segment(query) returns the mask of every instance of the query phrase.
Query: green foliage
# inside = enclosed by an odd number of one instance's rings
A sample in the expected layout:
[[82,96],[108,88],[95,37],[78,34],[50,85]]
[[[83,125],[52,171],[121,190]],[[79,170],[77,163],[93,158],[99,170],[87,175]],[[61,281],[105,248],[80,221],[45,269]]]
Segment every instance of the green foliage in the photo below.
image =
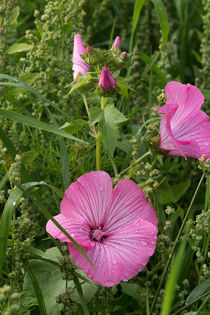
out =
[[[13,1],[3,1],[0,7],[0,69],[0,104],[0,272],[0,314],[30,314],[89,314],[160,314],[162,306],[164,313],[192,315],[209,315],[209,252],[210,204],[209,195],[210,179],[207,167],[201,166],[198,170],[196,160],[190,158],[186,161],[181,157],[167,157],[157,150],[159,126],[159,117],[153,107],[164,104],[166,98],[163,90],[168,81],[175,80],[196,85],[201,89],[206,100],[203,109],[209,115],[209,22],[210,0],[178,1],[155,0],[149,1],[93,0],[69,1],[61,0]],[[113,184],[125,178],[133,179],[150,199],[158,215],[159,229],[157,248],[144,270],[133,279],[112,288],[106,288],[93,284],[82,271],[76,268],[70,258],[68,250],[63,251],[63,245],[46,236],[46,221],[59,213],[60,202],[69,184],[85,173],[96,169],[96,165],[113,176]],[[72,67],[73,36],[77,33],[81,34],[84,44],[92,46],[94,55],[91,59],[86,53],[84,58],[91,66],[90,72],[73,82]],[[98,81],[103,64],[110,68],[116,81],[117,89],[108,93],[98,88]],[[118,34],[121,39],[121,50],[118,54],[110,50],[114,39]],[[84,251],[64,229],[66,235],[85,256]],[[177,252],[177,247],[186,238],[185,251]],[[124,51],[128,52],[126,59],[120,53]],[[200,183],[201,171],[205,172]],[[58,228],[63,228],[54,221]]]

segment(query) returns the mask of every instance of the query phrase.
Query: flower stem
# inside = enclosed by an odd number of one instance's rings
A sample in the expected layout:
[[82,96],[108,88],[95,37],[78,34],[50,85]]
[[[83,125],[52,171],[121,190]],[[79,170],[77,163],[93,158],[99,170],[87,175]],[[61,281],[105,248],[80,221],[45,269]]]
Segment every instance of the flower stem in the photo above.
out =
[[195,191],[189,206],[187,210],[186,214],[184,218],[181,226],[179,230],[178,234],[176,238],[172,249],[170,254],[166,265],[161,278],[154,298],[152,304],[151,309],[151,313],[152,313],[161,288],[167,272],[172,260],[174,254],[178,243],[179,241],[184,228],[194,201],[196,197],[202,182],[205,176],[205,173],[203,173]]
[[84,297],[82,288],[80,283],[77,277],[74,277],[74,283],[78,293],[80,297],[81,304],[85,315],[89,315],[90,314],[88,308],[87,303]]
[[[86,111],[89,119],[90,119],[90,114],[88,105],[87,100],[85,94],[82,94],[83,99]],[[97,133],[95,127],[90,125],[90,124],[89,122],[89,126],[92,133],[94,137],[97,137]]]
[[120,176],[124,173],[130,169],[135,165],[145,158],[146,157],[151,154],[151,151],[150,150],[147,152],[139,158],[128,167],[119,173],[119,177]]
[[97,135],[96,142],[96,170],[99,171],[101,170],[101,144],[102,136],[100,131],[99,130]]
[[[102,135],[100,131],[98,131],[96,138],[96,170],[99,171],[101,170],[101,147]],[[102,96],[101,99],[101,109],[103,110],[107,102],[107,98]]]

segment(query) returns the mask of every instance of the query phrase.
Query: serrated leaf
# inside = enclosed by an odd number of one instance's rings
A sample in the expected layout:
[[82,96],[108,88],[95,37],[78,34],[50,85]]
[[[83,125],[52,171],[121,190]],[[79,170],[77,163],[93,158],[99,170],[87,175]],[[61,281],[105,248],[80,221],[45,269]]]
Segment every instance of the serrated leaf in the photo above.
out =
[[82,119],[78,119],[69,123],[68,122],[63,125],[58,129],[62,129],[66,132],[70,134],[74,134],[75,133],[81,129],[82,129],[83,126],[88,126],[88,122]]
[[18,6],[16,6],[12,11],[9,18],[9,24],[13,24],[17,22],[17,19],[19,15],[20,11],[20,7]]
[[80,77],[73,85],[69,93],[67,94],[69,95],[74,91],[86,84],[92,77],[89,73],[86,73],[86,74]]
[[97,107],[93,107],[89,109],[90,116],[89,119],[90,124],[93,125],[96,123],[98,123],[103,117],[103,110],[101,108]]
[[26,43],[18,43],[16,44],[15,44],[9,47],[7,51],[7,54],[14,54],[20,52],[31,50],[33,47],[34,46]]
[[119,137],[118,126],[118,124],[126,121],[127,119],[122,113],[111,104],[106,106],[103,111],[103,115],[100,121],[99,122],[99,130],[101,133],[103,142],[106,148],[112,157],[117,144],[117,141]]
[[127,99],[128,95],[128,90],[127,86],[118,80],[116,82],[118,87],[120,88],[120,93],[121,95],[126,97]]

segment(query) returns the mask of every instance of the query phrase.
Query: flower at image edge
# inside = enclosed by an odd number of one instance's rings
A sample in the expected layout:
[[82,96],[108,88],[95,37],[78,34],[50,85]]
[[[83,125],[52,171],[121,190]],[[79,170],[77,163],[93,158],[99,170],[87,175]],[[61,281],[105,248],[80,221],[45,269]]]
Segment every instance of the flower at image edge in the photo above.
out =
[[78,178],[77,182],[72,183],[66,191],[64,198],[61,203],[61,214],[54,217],[60,224],[75,240],[84,250],[92,262],[96,269],[95,271],[84,257],[61,231],[49,220],[46,227],[47,231],[52,237],[60,239],[61,242],[67,242],[69,247],[70,254],[78,267],[85,271],[88,277],[94,281],[108,287],[118,284],[121,281],[127,281],[140,272],[146,265],[149,259],[153,254],[155,250],[158,230],[157,228],[158,222],[156,214],[152,205],[149,201],[145,199],[144,194],[137,184],[130,180],[126,179],[120,181],[112,193],[112,182],[110,177],[106,172],[100,171],[88,173]]
[[203,112],[200,108],[204,102],[204,98],[200,90],[196,87],[190,84],[185,85],[178,82],[172,81],[166,85],[165,91],[167,98],[166,104],[159,108],[159,115],[161,116],[160,131],[159,133],[160,137],[159,145],[160,149],[167,151],[169,156],[182,156],[186,159],[188,157],[193,157],[198,159],[205,153],[206,158],[210,158],[210,125],[209,116]]
[[83,56],[86,52],[85,48],[82,41],[81,36],[78,34],[77,33],[74,37],[74,43],[72,60],[73,66],[72,68],[74,72],[73,74],[74,80],[75,81],[80,77],[78,76],[83,75],[90,70],[89,64],[88,66],[81,57],[82,54]]

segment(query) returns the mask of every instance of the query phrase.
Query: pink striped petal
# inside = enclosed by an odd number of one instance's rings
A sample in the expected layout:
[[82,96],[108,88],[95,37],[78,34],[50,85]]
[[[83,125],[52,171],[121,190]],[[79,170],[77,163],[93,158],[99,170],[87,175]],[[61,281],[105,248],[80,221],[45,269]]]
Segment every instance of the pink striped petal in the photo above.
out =
[[[93,243],[90,239],[90,228],[88,224],[84,223],[81,225],[73,224],[70,219],[68,219],[61,214],[58,215],[53,218],[70,234],[70,235],[77,243],[86,248],[91,248],[93,244],[91,243]],[[58,239],[62,242],[70,242],[70,241],[62,231],[50,220],[47,222],[46,229],[47,231],[53,238]]]
[[166,85],[165,90],[167,97],[166,105],[167,104],[175,104],[179,105],[179,106],[172,120],[171,119],[171,124],[172,128],[173,128],[183,121],[183,119],[188,116],[195,111],[199,110],[201,106],[204,102],[204,98],[200,90],[196,87],[190,84],[189,83],[185,85],[180,83],[180,82],[171,81]]
[[93,269],[93,268],[85,258],[81,254],[73,244],[69,244],[69,248],[70,254],[78,267],[85,271],[88,277],[94,281],[101,284],[101,285],[109,287],[117,284],[121,281],[123,272],[123,267],[121,262],[118,258],[117,251],[113,250],[112,246],[108,246],[105,244],[98,242],[94,242],[94,246],[90,249],[86,250],[86,253],[95,267],[97,269]]
[[67,190],[66,190],[64,198],[61,203],[61,213],[66,217],[73,220],[75,223],[82,224],[86,222],[93,228],[97,228],[104,225],[104,221],[106,213],[106,208],[111,197],[112,193],[112,182],[110,177],[107,173],[102,171],[96,172],[91,172],[84,175],[78,178],[77,182],[71,184]]
[[109,235],[101,242],[95,242],[95,246],[90,249],[86,250],[88,256],[95,266],[96,270],[94,270],[84,257],[81,254],[73,245],[69,245],[70,254],[74,260],[76,265],[85,271],[88,277],[94,281],[109,287],[117,284],[121,281],[126,281],[133,277],[145,267],[151,255],[153,255],[156,246],[157,234],[157,228],[151,223],[140,218],[139,220],[135,221],[130,225],[124,226],[119,230],[111,235]]
[[130,180],[126,179],[119,182],[115,188],[112,196],[112,200],[110,205],[107,211],[107,216],[106,221],[104,227],[104,232],[109,233],[120,228],[124,225],[130,224],[134,220],[141,218],[148,221],[157,226],[158,222],[157,217],[152,205],[149,201],[145,199],[143,191],[137,186],[137,184]]
[[185,157],[191,157],[200,158],[204,153],[208,159],[210,156],[210,126],[209,117],[202,110],[198,110],[183,119],[181,124],[176,124],[175,128],[171,122],[174,118],[178,109],[177,105],[167,104],[159,109],[159,114],[162,116],[160,128],[160,140],[159,147],[164,150],[169,151],[167,155],[176,156],[181,155]]

